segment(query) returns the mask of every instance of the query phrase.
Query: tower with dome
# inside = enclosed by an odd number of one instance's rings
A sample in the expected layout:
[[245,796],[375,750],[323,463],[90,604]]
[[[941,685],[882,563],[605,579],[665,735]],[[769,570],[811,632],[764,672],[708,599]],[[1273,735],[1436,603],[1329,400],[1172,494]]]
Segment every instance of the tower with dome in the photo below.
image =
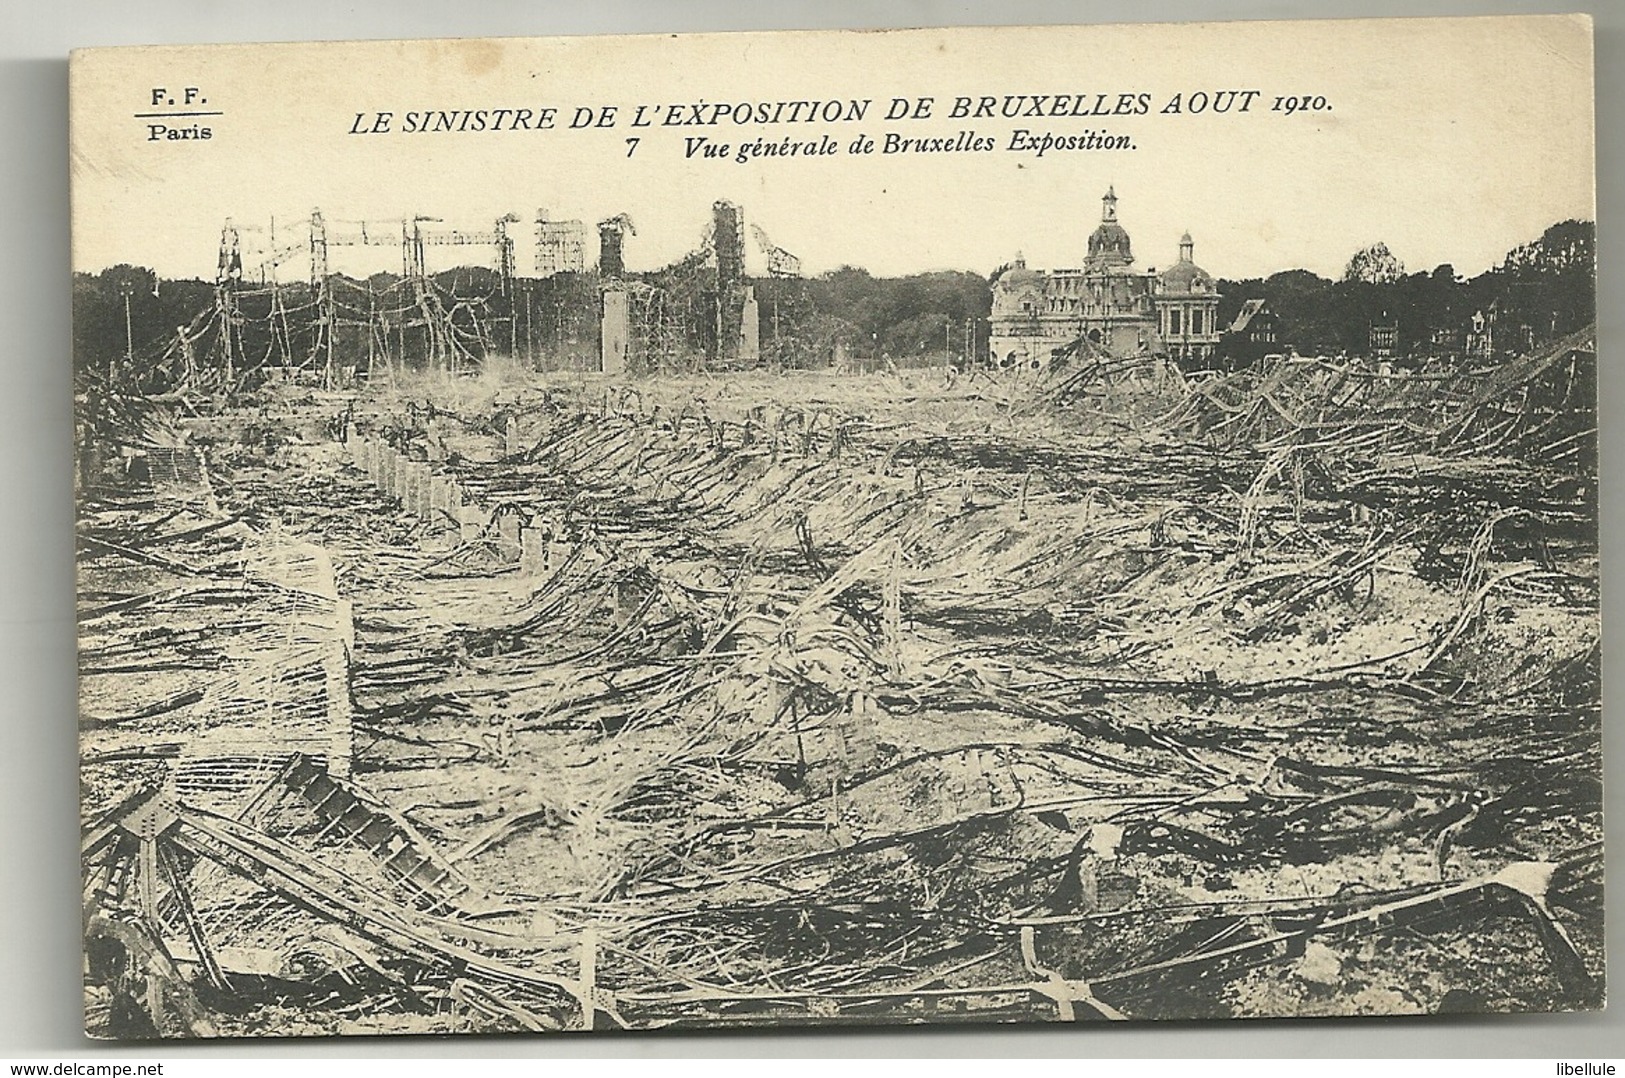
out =
[[1200,363],[1208,358],[1218,341],[1217,307],[1220,298],[1211,275],[1193,262],[1194,243],[1188,232],[1179,240],[1179,260],[1163,271],[1136,268],[1130,235],[1118,220],[1116,192],[1110,187],[1102,199],[1101,220],[1087,240],[1087,253],[1081,267],[1041,271],[1028,268],[1021,254],[994,273],[989,360],[999,368],[1043,368],[1059,349],[1097,351],[1113,357],[1146,356]]

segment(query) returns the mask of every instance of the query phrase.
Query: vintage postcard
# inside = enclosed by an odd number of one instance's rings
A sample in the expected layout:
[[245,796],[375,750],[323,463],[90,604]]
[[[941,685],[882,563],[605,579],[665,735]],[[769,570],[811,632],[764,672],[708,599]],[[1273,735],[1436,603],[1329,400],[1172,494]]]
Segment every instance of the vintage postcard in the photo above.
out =
[[1584,16],[89,49],[70,63],[85,1029],[107,1038],[554,1031],[1552,1011],[1604,1003],[1592,30]]

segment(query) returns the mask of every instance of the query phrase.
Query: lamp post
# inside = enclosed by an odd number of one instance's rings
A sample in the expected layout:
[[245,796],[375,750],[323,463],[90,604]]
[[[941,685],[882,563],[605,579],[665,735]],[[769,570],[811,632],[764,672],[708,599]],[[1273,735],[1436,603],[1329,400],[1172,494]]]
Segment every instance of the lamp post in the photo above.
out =
[[[127,279],[121,282],[120,289],[123,298],[124,314],[126,333],[126,349],[124,356],[127,366],[133,366],[133,333],[131,313],[131,299],[133,292],[133,283]],[[115,366],[114,362],[110,358],[108,376],[109,385],[113,381]]]

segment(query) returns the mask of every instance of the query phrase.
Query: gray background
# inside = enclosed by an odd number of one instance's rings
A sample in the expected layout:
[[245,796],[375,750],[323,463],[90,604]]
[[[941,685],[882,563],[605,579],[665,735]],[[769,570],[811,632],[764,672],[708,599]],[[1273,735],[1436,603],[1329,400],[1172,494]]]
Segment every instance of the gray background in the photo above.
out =
[[[1615,227],[1622,166],[1619,132],[1625,81],[1625,6],[1610,3],[1281,0],[1205,4],[1162,0],[1100,0],[1086,5],[1047,0],[1009,0],[996,6],[938,0],[865,4],[847,0],[788,0],[745,8],[721,2],[497,2],[281,0],[240,7],[199,0],[0,0],[0,416],[0,1058],[43,1054],[204,1059],[222,1056],[587,1056],[1454,1056],[1588,1058],[1625,1055],[1621,1006],[1602,1014],[1483,1018],[1179,1023],[1157,1025],[605,1036],[552,1038],[370,1038],[104,1048],[80,1036],[79,905],[73,610],[67,155],[67,52],[74,47],[121,44],[950,25],[1079,23],[1588,11],[1596,17],[1600,319],[1603,342],[1602,509],[1605,548],[1622,545],[1617,468],[1625,451],[1620,378],[1610,369],[1622,332],[1621,234]],[[1619,962],[1621,888],[1610,871],[1610,952]],[[1618,573],[1604,577],[1604,614],[1611,622],[1621,613]],[[1605,680],[1616,688],[1625,670],[1613,649],[1605,649]],[[1618,736],[1608,737],[1609,780],[1620,780]],[[1619,781],[1609,781],[1609,817],[1621,820]],[[1607,851],[1611,866],[1622,856],[1617,822]]]

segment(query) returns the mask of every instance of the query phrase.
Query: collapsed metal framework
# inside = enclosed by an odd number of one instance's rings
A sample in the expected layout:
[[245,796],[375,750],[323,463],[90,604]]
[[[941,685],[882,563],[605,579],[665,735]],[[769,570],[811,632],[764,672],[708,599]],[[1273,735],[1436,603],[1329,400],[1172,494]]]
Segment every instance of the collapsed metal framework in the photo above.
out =
[[[262,249],[251,251],[244,228],[227,219],[220,232],[212,304],[166,339],[134,355],[129,377],[166,390],[219,390],[275,375],[315,378],[333,389],[357,373],[387,379],[407,364],[455,373],[500,350],[534,364],[548,348],[573,353],[585,328],[577,323],[604,315],[603,291],[627,292],[625,332],[635,369],[666,370],[706,363],[754,362],[761,348],[744,249],[752,236],[770,278],[799,277],[801,263],[753,224],[747,231],[740,207],[718,201],[697,249],[655,274],[628,274],[623,245],[637,230],[624,212],[599,222],[598,290],[568,287],[584,271],[579,222],[551,222],[541,210],[536,223],[538,277],[519,276],[513,228],[521,219],[507,213],[485,231],[431,227],[441,219],[418,214],[389,225],[357,221],[339,229],[317,208],[305,221],[268,227]],[[489,287],[469,289],[432,267],[432,248],[488,249]],[[400,250],[400,275],[391,281],[347,276],[334,264],[340,250],[395,247]],[[279,274],[302,258],[309,267],[304,281],[287,282]]]
[[[135,795],[87,833],[82,844],[88,973],[113,992],[124,1013],[109,1016],[117,1035],[210,1036],[218,1033],[197,992],[223,999],[270,981],[293,987],[289,965],[246,966],[217,896],[203,887],[227,877],[255,894],[260,912],[279,906],[288,948],[317,989],[368,980],[437,1008],[466,1011],[491,1027],[536,1032],[606,1026],[655,1029],[679,1018],[701,1025],[770,1021],[784,1025],[837,1016],[916,1015],[943,1022],[1026,1019],[1049,1010],[1051,1021],[1122,1020],[1128,1016],[1106,1000],[1136,997],[1158,983],[1231,976],[1301,955],[1310,942],[1407,933],[1491,917],[1512,917],[1530,924],[1554,976],[1573,999],[1590,998],[1598,985],[1550,905],[1579,889],[1598,886],[1600,842],[1555,863],[1516,863],[1484,876],[1436,886],[1269,910],[1274,931],[1236,931],[1259,916],[1244,902],[1214,902],[1210,909],[1179,911],[1202,926],[1209,940],[1191,951],[1087,980],[1066,977],[1039,958],[1038,940],[1095,918],[1051,918],[989,926],[993,951],[1008,950],[1026,976],[994,984],[944,985],[952,966],[916,985],[857,990],[736,990],[703,984],[664,992],[609,987],[599,982],[600,940],[590,927],[553,937],[535,935],[512,910],[491,905],[422,849],[415,837],[349,787],[297,757],[255,795],[254,814],[263,818],[272,802],[293,802],[329,835],[367,853],[376,879],[336,870],[328,859],[237,818],[198,808],[156,791]],[[130,1013],[132,1000],[143,1000],[144,1012]]]
[[[758,224],[747,227],[742,207],[722,199],[714,205],[698,247],[663,269],[636,279],[624,272],[624,239],[636,232],[626,214],[600,221],[601,253],[599,273],[604,291],[623,294],[605,304],[605,369],[647,372],[690,370],[702,366],[753,366],[763,359],[759,314],[749,267],[747,247],[754,244],[764,277],[780,281],[801,277],[801,260],[776,244]],[[625,355],[611,358],[609,341],[626,343]],[[779,346],[779,328],[776,317],[773,327],[774,349]]]
[[[1588,499],[1559,478],[1592,458],[1563,451],[1595,434],[1585,392],[1590,341],[1574,339],[1503,374],[1485,372],[1438,416],[1432,394],[1382,396],[1380,440],[1315,379],[1273,404],[1188,391],[1196,408],[1269,419],[1229,458],[1190,442],[1129,458],[1117,446],[1029,446],[966,432],[888,436],[842,408],[654,398],[657,382],[572,401],[555,386],[525,408],[461,415],[419,408],[342,431],[353,466],[334,504],[345,514],[366,503],[409,540],[382,560],[399,567],[377,586],[518,572],[523,603],[495,617],[477,595],[454,631],[424,629],[421,609],[380,624],[348,678],[370,737],[408,746],[445,770],[479,724],[466,706],[552,669],[558,683],[504,735],[555,729],[589,797],[549,784],[438,847],[358,782],[301,749],[246,768],[209,760],[118,803],[88,826],[84,843],[90,972],[132,1029],[205,1034],[219,1015],[266,997],[344,1001],[366,1013],[446,1015],[486,1031],[745,1022],[1071,1020],[1169,1014],[1166,1002],[1273,969],[1308,973],[1334,949],[1434,947],[1445,933],[1480,931],[1520,943],[1520,978],[1550,982],[1550,1005],[1590,1005],[1599,983],[1556,910],[1595,912],[1602,864],[1592,825],[1594,639],[1511,695],[1473,684],[1447,660],[1517,588],[1547,610],[1593,611],[1590,586],[1565,567],[1590,557],[1586,530],[1562,525]],[[1307,658],[1286,670],[1149,674],[1141,640],[1214,622],[1273,655],[1319,607],[1354,612],[1392,562],[1438,577],[1454,613],[1401,651]],[[590,845],[618,823],[633,837],[543,900],[484,892],[464,867],[526,833]],[[1379,886],[1366,875],[1260,896],[1235,886],[1245,874],[1369,858],[1402,841],[1431,871]],[[105,555],[180,564],[140,548],[161,535],[145,520],[89,538]],[[318,558],[259,542],[262,575],[327,583]],[[734,536],[757,543],[722,576],[694,572],[696,548]],[[1192,877],[1208,894],[1180,901],[1150,881],[1145,864]],[[1191,486],[1237,492],[1234,518],[1184,503]],[[481,464],[444,454],[452,429],[499,449]],[[1358,511],[1409,506],[1412,531],[1360,526]],[[992,739],[1000,715],[1038,723],[1047,735]],[[454,709],[450,736],[424,729],[425,705]],[[91,654],[117,669],[135,644],[116,638]],[[1465,514],[1438,513],[1438,489],[1460,484]],[[1182,585],[1147,592],[1146,556]],[[1290,454],[1278,445],[1287,400],[1299,415]],[[711,958],[720,938],[748,955],[734,968]],[[1020,640],[1019,662],[987,649],[1004,633]],[[1176,722],[1147,717],[1156,699],[1178,701]],[[932,744],[910,751],[903,730],[930,726]],[[1561,827],[1529,851],[1530,820]],[[941,746],[960,716],[976,740]],[[97,617],[129,617],[124,596],[103,603]],[[1350,472],[1335,495],[1315,469]],[[1492,738],[1463,754],[1459,728]],[[415,535],[442,538],[449,549],[415,549]],[[1512,447],[1484,474],[1473,460]],[[1254,375],[1284,393],[1268,365]]]
[[[274,220],[258,259],[247,255],[242,228],[228,219],[220,233],[212,305],[167,339],[139,354],[140,366],[167,373],[176,391],[230,389],[275,370],[315,376],[330,389],[359,367],[372,376],[391,372],[412,357],[433,370],[457,371],[490,351],[501,336],[511,351],[517,347],[518,320],[514,312],[516,254],[510,227],[520,219],[511,213],[498,219],[489,231],[425,228],[440,219],[419,215],[401,220],[398,228],[355,221],[350,229],[335,229],[318,208],[291,229],[300,239],[279,243]],[[493,287],[482,293],[449,288],[430,267],[429,248],[489,248]],[[400,277],[379,287],[374,278],[356,280],[337,271],[333,265],[336,249],[392,248],[400,250]],[[297,285],[281,280],[279,270],[302,257],[308,263],[308,277]]]

